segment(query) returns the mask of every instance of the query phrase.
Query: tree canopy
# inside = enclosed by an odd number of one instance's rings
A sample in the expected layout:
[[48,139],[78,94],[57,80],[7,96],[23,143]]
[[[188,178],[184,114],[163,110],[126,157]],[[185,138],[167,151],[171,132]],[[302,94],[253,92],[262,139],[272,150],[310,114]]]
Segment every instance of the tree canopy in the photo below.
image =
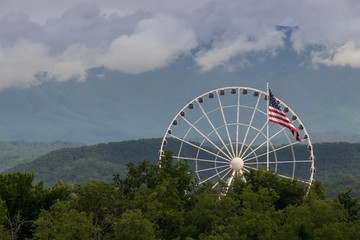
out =
[[20,172],[0,176],[0,239],[7,239],[188,239],[355,239],[359,239],[360,223],[360,205],[357,199],[352,197],[349,190],[331,198],[326,198],[325,188],[320,181],[316,181],[308,193],[307,187],[298,181],[281,178],[269,171],[262,170],[249,172],[245,176],[246,181],[237,178],[226,194],[222,194],[223,182],[214,188],[214,183],[210,182],[200,185],[194,177],[186,161],[173,161],[171,153],[167,152],[165,157],[160,162],[161,168],[145,159],[136,165],[130,162],[127,166],[127,176],[122,179],[115,173],[113,177],[113,183],[97,180],[91,180],[71,185],[58,182],[50,187],[44,187],[42,183],[33,184],[34,175]]

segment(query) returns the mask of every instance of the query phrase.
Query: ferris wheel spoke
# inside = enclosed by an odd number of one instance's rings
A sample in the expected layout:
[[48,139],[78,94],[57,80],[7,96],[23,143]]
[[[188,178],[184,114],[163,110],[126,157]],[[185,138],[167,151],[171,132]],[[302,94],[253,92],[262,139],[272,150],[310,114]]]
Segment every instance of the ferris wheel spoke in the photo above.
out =
[[[193,124],[194,125],[195,125],[206,115],[203,115],[197,119]],[[183,138],[186,139],[186,138],[190,132],[190,131],[192,128],[190,127],[187,131]],[[209,112],[210,113],[217,111],[219,109],[214,109]],[[179,152],[181,152],[182,147],[183,143],[182,142],[180,148]],[[229,150],[227,148],[227,150],[229,153],[230,154]],[[199,105],[201,109],[202,109],[201,105]],[[199,104],[199,103],[197,100],[196,102]],[[206,135],[209,136],[210,136],[210,134]],[[204,138],[203,143],[205,140]]]
[[229,173],[232,169],[230,167],[229,165],[229,167],[224,169],[218,173],[211,176],[204,180],[198,183],[201,184],[215,177],[216,176],[218,176],[222,173],[229,169],[230,169]]
[[248,169],[247,168],[252,170],[256,170],[257,172],[258,169],[250,166],[244,165],[244,169]]
[[[190,132],[191,130],[191,126],[187,131],[183,138],[186,139],[186,138]],[[183,144],[183,143],[182,141],[179,149],[179,152],[178,153],[180,154],[182,150]],[[201,117],[195,121],[194,124],[194,125],[198,123],[196,122],[198,122],[203,118]]]
[[236,158],[238,155],[239,151],[238,147],[239,149],[239,119],[240,113],[239,115],[240,111],[240,89],[238,89],[237,94],[237,114],[236,131]]
[[285,127],[281,127],[283,128],[280,130],[275,134],[268,139],[268,141],[265,141],[261,144],[255,149],[248,154],[244,157],[242,158],[245,159],[250,155],[255,152],[269,141],[279,134],[280,133],[286,129]]
[[[223,180],[232,170],[231,168],[219,179]],[[212,188],[215,188],[219,183],[219,181],[217,181]]]
[[220,99],[220,96],[217,90],[216,92],[217,96],[221,112],[224,123],[228,138],[231,149],[233,155],[231,156],[236,157],[233,147],[232,141],[230,135],[228,127],[225,116],[223,109],[222,103]]
[[196,161],[205,162],[209,162],[223,164],[229,164],[229,159],[227,162],[212,160],[203,159],[195,158],[185,157],[177,156],[173,156],[173,158],[178,159],[189,160]]
[[311,186],[311,183],[310,185],[311,181],[306,181],[302,179],[298,178],[293,178],[297,180],[295,181],[303,182],[301,183],[307,184]]
[[222,138],[215,127],[214,126],[212,122],[208,116],[208,115],[204,110],[200,103],[197,101],[196,101],[198,104],[203,114],[211,126],[213,130],[221,142],[228,153],[230,156],[231,154],[231,153],[229,149],[227,147]]
[[227,159],[224,157],[222,157],[222,156],[212,152],[206,149],[201,147],[186,140],[180,138],[176,136],[171,134],[172,135],[168,135],[171,136],[173,138],[178,140],[191,146],[201,150],[210,154],[214,156],[222,159],[226,161],[229,161],[229,159]]
[[[295,178],[284,175],[276,173],[277,177],[278,176],[292,180],[295,180],[293,179]],[[252,167],[246,166],[244,166],[244,167],[257,171],[258,169]],[[309,184],[308,183],[310,182],[299,179],[298,181],[305,183]]]
[[265,123],[262,127],[258,132],[256,136],[253,139],[251,143],[247,146],[246,150],[242,153],[241,152],[239,153],[240,157],[240,158],[244,158],[243,157],[251,147],[252,145],[258,137],[262,132],[265,127],[267,126],[268,122],[265,122]]
[[[275,152],[289,147],[300,143],[306,140],[302,140],[301,142],[294,142],[287,145],[281,146],[283,147],[276,148],[270,151],[269,150],[269,154]],[[243,158],[244,162],[250,161],[251,160],[255,158],[262,157],[260,156],[264,156],[268,153],[265,152],[265,153],[260,154],[255,157],[247,158],[249,159]],[[253,150],[256,151],[256,150],[257,149]]]
[[216,186],[217,188],[217,186],[219,183],[219,181],[215,183],[212,187],[213,190]]
[[214,143],[206,136],[198,129],[192,124],[184,117],[180,117],[187,123],[195,130],[203,137],[212,145],[227,157],[230,159],[233,158],[231,157],[227,154],[220,148]]
[[[283,164],[288,163],[286,164],[293,163],[301,163],[312,162],[312,160],[297,160],[295,161],[283,161],[269,162],[269,164]],[[267,162],[252,162],[250,163],[245,163],[245,165],[254,165],[263,164],[267,164]]]
[[252,121],[253,123],[254,116],[258,108],[259,100],[260,102],[261,95],[259,96],[253,111],[250,122],[249,123],[245,136],[243,141],[242,144],[240,151],[241,154],[242,151],[244,146],[247,139],[248,134],[251,126],[252,126]]
[[232,170],[230,167],[229,171],[228,171],[219,179],[223,180]]
[[225,166],[220,166],[209,168],[198,170],[197,169],[196,173],[203,172],[204,172],[217,169],[221,168],[228,167],[228,165],[223,165]]

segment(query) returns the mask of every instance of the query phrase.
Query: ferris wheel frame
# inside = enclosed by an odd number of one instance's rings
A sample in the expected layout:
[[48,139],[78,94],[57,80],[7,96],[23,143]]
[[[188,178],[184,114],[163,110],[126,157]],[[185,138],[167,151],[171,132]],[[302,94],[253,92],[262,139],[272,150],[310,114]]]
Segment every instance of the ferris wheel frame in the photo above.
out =
[[[236,176],[241,177],[245,182],[244,173],[248,173],[252,170],[258,170],[260,166],[265,166],[268,171],[271,164],[272,170],[281,177],[291,179],[296,179],[310,186],[314,180],[315,166],[315,158],[312,145],[309,134],[301,120],[289,106],[277,98],[276,99],[286,114],[292,114],[291,121],[298,123],[298,129],[303,132],[301,142],[293,141],[293,136],[287,132],[285,127],[280,127],[280,130],[270,136],[265,131],[269,125],[267,110],[261,109],[259,106],[262,96],[268,105],[268,93],[254,88],[235,86],[215,89],[198,96],[187,103],[174,117],[170,123],[162,139],[161,146],[159,152],[159,162],[164,155],[164,152],[169,138],[179,141],[180,146],[177,152],[174,152],[173,158],[180,160],[187,160],[191,162],[195,162],[192,169],[198,179],[200,184],[210,180],[218,179],[226,182],[227,186],[230,186]],[[308,159],[296,159],[294,146],[306,142],[306,147],[309,155]],[[296,165],[305,164],[310,165],[310,173],[307,179],[300,178],[295,175]],[[257,99],[254,106],[243,105],[240,102],[241,95],[246,95],[251,92]],[[177,136],[173,130],[181,119],[188,127],[183,136]],[[217,99],[214,109],[207,111],[202,107],[205,97]],[[246,124],[240,121],[240,108],[245,108],[252,112],[250,119]],[[292,164],[292,174],[285,175],[278,173],[278,166],[281,164]],[[221,98],[227,92],[236,97],[233,105],[223,105]],[[191,121],[186,118],[186,111],[194,110],[195,106],[201,114],[198,119]],[[281,133],[286,137],[289,144],[278,146],[271,141]],[[211,119],[211,113],[218,111],[223,120],[223,124],[216,126]],[[254,125],[255,113],[266,116],[266,122],[259,127]],[[236,122],[227,121],[225,110],[233,108],[236,112]],[[181,154],[186,145],[197,150],[196,155],[192,157]],[[288,149],[291,154],[288,160],[279,160],[277,152]],[[187,139],[190,132],[194,132],[203,138],[201,142],[195,142]],[[197,126],[200,121],[206,121],[209,125],[210,131],[205,133]],[[202,159],[200,153],[210,154],[215,159]],[[266,162],[258,159],[270,154],[272,154],[273,160],[268,157]],[[266,139],[260,144],[254,145],[259,136]],[[246,142],[250,136],[249,131],[256,132],[248,144]],[[202,177],[200,174],[207,171],[212,173],[207,177]],[[236,133],[231,136],[229,128],[236,129]],[[203,167],[204,163],[214,164],[214,167]],[[240,134],[239,127],[246,129],[245,134]],[[215,137],[220,145],[214,143],[214,139],[209,136]],[[267,143],[269,146],[265,152],[263,151]],[[205,146],[205,142],[212,147]],[[217,181],[214,186],[218,185]]]

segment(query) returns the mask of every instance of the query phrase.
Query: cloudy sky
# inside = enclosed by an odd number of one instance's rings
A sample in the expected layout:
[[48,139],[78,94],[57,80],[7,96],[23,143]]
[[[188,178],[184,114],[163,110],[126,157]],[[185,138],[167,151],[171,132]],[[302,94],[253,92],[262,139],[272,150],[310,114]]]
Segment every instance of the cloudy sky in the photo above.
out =
[[317,50],[310,53],[313,65],[343,66],[348,65],[354,68],[360,68],[360,2],[356,0],[307,0],[301,1],[293,0],[196,0],[169,1],[165,0],[64,0],[60,1],[38,0],[0,0],[0,89],[12,87],[28,87],[46,81],[66,81],[73,78],[85,81],[87,69],[103,66],[108,69],[133,74],[137,74],[164,68],[180,57],[185,55],[193,59],[195,71],[210,71],[216,69],[233,70],[233,59],[251,52],[261,52],[275,55],[278,50],[284,47],[284,32],[276,30],[276,26],[297,26],[298,30],[293,33],[291,38],[293,49],[297,54],[301,54],[307,46],[317,46]]

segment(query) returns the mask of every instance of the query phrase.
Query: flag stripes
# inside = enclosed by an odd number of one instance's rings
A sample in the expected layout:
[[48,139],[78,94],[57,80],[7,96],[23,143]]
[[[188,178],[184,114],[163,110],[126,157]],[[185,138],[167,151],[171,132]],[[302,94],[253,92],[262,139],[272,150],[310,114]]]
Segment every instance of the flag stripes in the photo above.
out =
[[281,108],[278,101],[275,98],[269,88],[269,97],[270,95],[269,102],[269,110],[268,108],[269,121],[287,128],[289,129],[296,139],[297,141],[301,141],[299,137],[299,133],[298,132],[294,126],[284,113]]

